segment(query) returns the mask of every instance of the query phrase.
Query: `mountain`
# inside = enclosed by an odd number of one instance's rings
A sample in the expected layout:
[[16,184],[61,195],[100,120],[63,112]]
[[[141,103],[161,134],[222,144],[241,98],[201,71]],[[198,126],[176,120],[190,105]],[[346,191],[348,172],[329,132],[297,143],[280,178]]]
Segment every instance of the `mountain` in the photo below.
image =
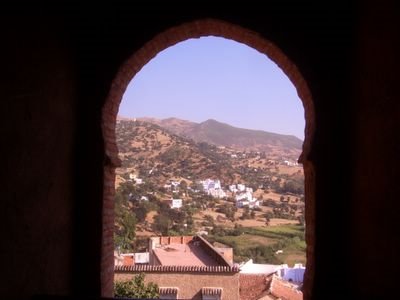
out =
[[194,140],[196,142],[204,142],[215,145],[228,147],[243,151],[248,150],[252,151],[273,152],[288,151],[297,153],[301,150],[303,142],[298,138],[292,135],[285,135],[258,130],[254,130],[239,128],[210,119],[201,123],[192,122],[175,118],[162,119],[150,118],[140,118],[140,120],[156,124],[177,135]]
[[170,118],[163,119],[159,119],[153,118],[146,117],[142,118],[138,119],[140,120],[158,125],[163,128],[164,128],[177,135],[186,137],[191,138],[189,134],[188,134],[192,129],[196,127],[197,123],[172,117]]

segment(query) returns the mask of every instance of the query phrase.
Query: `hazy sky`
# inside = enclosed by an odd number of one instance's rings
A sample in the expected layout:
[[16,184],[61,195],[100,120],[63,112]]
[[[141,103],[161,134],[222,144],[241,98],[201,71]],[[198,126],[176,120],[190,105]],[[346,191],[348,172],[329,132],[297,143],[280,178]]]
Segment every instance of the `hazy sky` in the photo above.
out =
[[294,135],[302,139],[304,138],[304,109],[293,85],[279,67],[266,56],[247,46],[230,40],[214,37],[204,37],[199,39],[192,39],[184,41],[164,50],[142,68],[131,81],[125,93],[119,109],[119,115],[127,117],[151,117],[162,118],[175,117],[196,122],[201,122],[211,118],[238,127]]

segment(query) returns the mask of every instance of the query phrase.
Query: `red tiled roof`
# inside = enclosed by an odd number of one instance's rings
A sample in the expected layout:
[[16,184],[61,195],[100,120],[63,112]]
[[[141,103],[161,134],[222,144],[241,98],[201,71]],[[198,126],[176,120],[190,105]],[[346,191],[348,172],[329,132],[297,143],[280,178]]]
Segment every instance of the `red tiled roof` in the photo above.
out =
[[251,300],[260,299],[263,295],[268,293],[270,285],[272,279],[272,275],[260,274],[244,274],[240,272],[239,281],[239,291],[241,300]]
[[283,280],[275,275],[273,275],[270,287],[271,294],[275,296],[276,297],[293,300],[301,300],[303,299],[303,295],[301,291],[296,288],[298,287],[288,282]]
[[228,266],[174,266],[152,265],[134,265],[132,266],[115,266],[114,271],[118,273],[139,272],[188,272],[211,273],[235,273],[239,272],[239,268],[235,266],[232,267]]

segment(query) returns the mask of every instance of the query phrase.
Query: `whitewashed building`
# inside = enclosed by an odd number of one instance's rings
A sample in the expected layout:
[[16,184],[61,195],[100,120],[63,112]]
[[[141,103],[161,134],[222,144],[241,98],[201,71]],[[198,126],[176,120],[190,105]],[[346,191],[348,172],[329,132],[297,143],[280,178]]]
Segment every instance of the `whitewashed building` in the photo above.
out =
[[296,263],[293,268],[289,268],[287,264],[281,265],[281,266],[277,273],[279,277],[283,279],[284,280],[298,284],[304,283],[303,282],[304,275],[305,271],[305,267],[300,263]]
[[174,209],[176,209],[181,208],[183,204],[183,200],[181,199],[171,199],[170,202],[170,207]]
[[220,180],[217,180],[207,179],[199,182],[201,183],[203,187],[203,191],[215,198],[222,198],[226,197],[226,194],[224,190],[222,189]]
[[242,192],[243,191],[245,191],[246,186],[243,184],[237,184],[237,189]]
[[249,206],[249,208],[253,208],[261,206],[260,205],[260,201],[253,197],[252,192],[251,193],[250,190],[252,191],[252,189],[250,189],[249,191],[243,192],[235,195],[236,205],[236,207],[241,208],[245,206]]

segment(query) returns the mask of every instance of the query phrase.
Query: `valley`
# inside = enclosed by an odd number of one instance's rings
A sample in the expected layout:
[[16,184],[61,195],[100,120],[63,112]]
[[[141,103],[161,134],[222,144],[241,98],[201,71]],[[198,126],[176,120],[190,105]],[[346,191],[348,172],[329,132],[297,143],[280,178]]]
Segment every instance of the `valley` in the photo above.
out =
[[[296,162],[301,150],[301,143],[294,143],[296,137],[287,143],[287,136],[274,135],[272,142],[267,139],[254,141],[254,134],[242,135],[240,143],[235,142],[235,127],[212,121],[213,129],[208,129],[198,135],[204,138],[190,137],[187,121],[176,119],[163,122],[145,119],[132,120],[120,118],[117,122],[117,140],[122,167],[116,170],[116,204],[115,241],[122,251],[143,250],[145,246],[144,239],[152,235],[178,235],[203,234],[210,242],[223,244],[234,248],[234,261],[239,262],[250,258],[261,263],[283,263],[305,262],[304,222],[304,182],[303,167]],[[214,131],[229,126],[229,134],[225,134],[224,144],[217,144],[209,140],[207,132]],[[252,147],[242,147],[250,143]]]

